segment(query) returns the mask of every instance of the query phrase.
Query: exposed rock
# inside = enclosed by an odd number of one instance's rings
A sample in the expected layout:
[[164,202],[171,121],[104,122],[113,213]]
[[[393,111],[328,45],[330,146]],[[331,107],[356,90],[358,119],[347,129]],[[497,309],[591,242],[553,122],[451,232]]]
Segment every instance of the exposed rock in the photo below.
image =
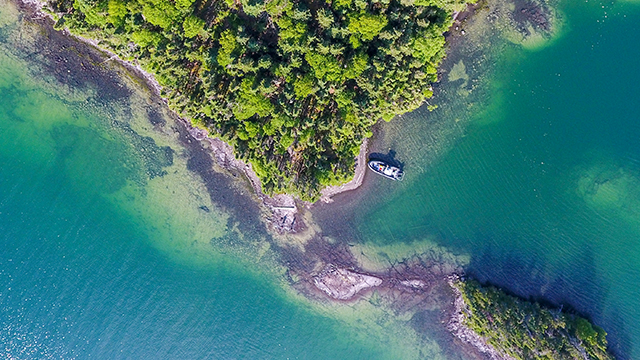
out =
[[357,273],[350,270],[335,267],[334,265],[328,265],[321,273],[314,277],[314,283],[316,287],[324,292],[331,297],[338,300],[348,300],[354,297],[356,294],[365,289],[378,286],[382,284],[382,279],[374,276]]
[[427,284],[425,281],[416,279],[412,279],[414,280],[404,280],[399,283],[407,287],[414,288],[423,288],[427,286]]

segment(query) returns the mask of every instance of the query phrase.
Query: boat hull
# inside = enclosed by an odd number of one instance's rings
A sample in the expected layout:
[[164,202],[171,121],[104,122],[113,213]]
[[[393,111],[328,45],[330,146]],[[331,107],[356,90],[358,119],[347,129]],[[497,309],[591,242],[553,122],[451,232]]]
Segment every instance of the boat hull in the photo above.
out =
[[369,169],[378,174],[389,179],[397,181],[402,181],[404,176],[404,172],[400,168],[393,166],[386,162],[379,160],[369,160],[368,165]]

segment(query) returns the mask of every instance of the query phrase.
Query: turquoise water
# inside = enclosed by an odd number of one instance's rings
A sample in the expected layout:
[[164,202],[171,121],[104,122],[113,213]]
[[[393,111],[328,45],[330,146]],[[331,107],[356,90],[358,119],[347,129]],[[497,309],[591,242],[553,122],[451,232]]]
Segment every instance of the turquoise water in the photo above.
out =
[[566,2],[562,7],[566,23],[557,38],[545,47],[533,51],[511,46],[502,54],[490,81],[489,107],[475,115],[448,150],[427,165],[428,119],[433,115],[421,110],[399,121],[386,144],[396,150],[399,161],[406,161],[407,181],[398,186],[370,176],[369,192],[379,194],[373,199],[363,199],[352,217],[359,226],[355,235],[364,241],[382,244],[430,239],[457,252],[471,255],[467,272],[484,281],[501,286],[516,294],[570,307],[590,317],[609,332],[612,348],[622,358],[640,358],[640,312],[640,166],[640,72],[637,67],[640,51],[636,36],[640,29],[640,5],[633,3],[582,2]]
[[[231,208],[238,191],[222,180],[209,185],[232,200],[213,202],[202,180],[187,170],[197,156],[181,144],[172,124],[155,127],[149,120],[171,121],[153,101],[132,91],[121,92],[110,74],[88,81],[82,73],[65,75],[64,66],[41,54],[37,28],[21,29],[12,17],[16,14],[0,0],[0,239],[0,356],[11,358],[342,358],[346,359],[461,358],[443,345],[412,329],[410,319],[366,302],[346,306],[309,302],[282,285],[282,268],[247,198],[244,213]],[[639,28],[640,5],[629,3],[603,4],[589,1],[564,4],[565,24],[556,40],[535,51],[507,45],[487,82],[488,107],[459,92],[454,101],[457,113],[444,104],[432,114],[421,110],[392,122],[381,143],[394,148],[406,166],[407,179],[399,185],[368,175],[363,189],[347,204],[331,208],[331,225],[321,230],[342,240],[381,245],[406,253],[412,247],[428,253],[437,244],[468,259],[467,273],[517,294],[573,308],[607,329],[612,347],[621,358],[640,358],[640,312],[640,182],[639,119],[640,72],[635,68],[640,48],[634,45]],[[452,127],[435,132],[437,116]],[[46,75],[53,69],[64,69],[55,77]]]
[[[16,37],[22,46],[33,41],[46,53],[56,53],[36,40],[37,28],[21,30],[10,18],[14,14],[4,2],[0,16],[0,230],[0,357],[15,359],[97,358],[101,359],[292,358],[396,358],[393,346],[366,337],[345,323],[325,315],[283,290],[274,274],[260,272],[256,256],[251,266],[238,251],[215,243],[233,231],[226,226],[234,221],[228,212],[212,203],[196,179],[186,169],[187,155],[171,130],[151,132],[156,138],[147,137],[146,128],[153,129],[149,121],[138,96],[109,93],[109,76],[97,80],[104,87],[96,88],[78,72],[74,87],[67,87],[41,69],[49,69],[46,59],[13,48]],[[261,242],[257,234],[250,242]]]

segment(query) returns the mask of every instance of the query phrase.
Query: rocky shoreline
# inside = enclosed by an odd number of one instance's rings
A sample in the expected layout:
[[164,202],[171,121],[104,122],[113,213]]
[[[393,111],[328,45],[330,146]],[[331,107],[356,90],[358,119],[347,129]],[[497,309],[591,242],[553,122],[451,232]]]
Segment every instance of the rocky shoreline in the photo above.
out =
[[[305,224],[304,212],[314,204],[297,200],[289,194],[278,194],[270,197],[263,192],[260,180],[250,165],[237,158],[232,147],[218,138],[210,136],[206,130],[196,127],[187,119],[181,117],[174,111],[174,116],[186,127],[193,138],[199,141],[206,142],[216,163],[223,169],[232,174],[241,174],[248,182],[265,210],[263,221],[271,230],[278,234],[295,234],[303,232],[309,224]],[[162,87],[156,80],[153,75],[145,71],[136,63],[120,59],[115,53],[103,48],[96,41],[72,34],[66,30],[62,30],[63,34],[89,46],[104,54],[108,61],[116,62],[141,81],[156,97],[161,98]],[[530,24],[546,32],[551,32],[550,13],[534,2],[518,2],[512,18],[515,28],[526,36],[530,35]],[[345,184],[327,187],[322,190],[320,201],[326,203],[331,203],[335,195],[358,189],[362,185],[366,171],[366,165],[369,139],[364,138],[356,162],[353,179]],[[458,39],[465,35],[464,24],[481,5],[470,5],[464,11],[454,14],[454,22],[446,38],[452,47]],[[42,19],[48,19],[56,21],[52,15],[43,10],[46,5],[46,0],[14,0],[33,20]]]
[[337,300],[347,300],[351,299],[362,290],[376,287],[382,284],[382,279],[378,277],[359,273],[343,268],[339,268],[332,264],[330,264],[319,274],[313,277],[315,286],[327,294],[328,296]]
[[[315,235],[300,247],[278,249],[288,270],[288,274],[291,284],[307,297],[335,302],[355,302],[376,292],[382,296],[390,307],[398,312],[413,311],[435,307],[435,303],[444,303],[440,314],[443,325],[451,333],[452,340],[471,345],[470,351],[478,358],[504,359],[500,354],[464,324],[465,312],[464,302],[460,293],[451,282],[463,273],[462,268],[450,265],[441,260],[427,257],[414,256],[397,263],[391,263],[385,271],[369,271],[356,260],[352,251],[345,242],[330,243],[320,235]],[[304,213],[312,204],[301,202],[288,195],[267,196],[262,191],[260,182],[250,165],[237,159],[231,146],[219,139],[209,137],[207,131],[192,126],[191,122],[174,114],[195,141],[203,143],[218,165],[233,175],[242,174],[264,208],[262,220],[272,232],[280,234],[303,232],[307,227],[303,218]],[[152,75],[141,69],[138,65],[122,60],[93,41],[64,32],[69,36],[103,54],[107,60],[116,62],[143,82],[155,96],[160,97],[161,88]],[[331,196],[356,189],[362,184],[366,170],[366,156],[369,143],[366,139],[361,146],[353,181],[339,186],[326,188],[322,192],[322,202],[331,202]],[[34,19],[53,19],[42,10],[42,0],[15,0]],[[469,15],[465,14],[456,20],[458,25]],[[464,36],[461,29],[455,36]]]
[[[298,233],[304,231],[307,227],[303,220],[302,211],[311,207],[312,203],[298,200],[287,194],[266,195],[262,190],[261,182],[250,164],[238,159],[230,145],[216,137],[211,137],[208,131],[194,126],[190,121],[173,112],[174,117],[183,124],[195,140],[206,142],[216,163],[223,169],[232,174],[241,173],[252,187],[255,194],[267,211],[263,220],[269,228],[279,234]],[[103,48],[96,41],[72,34],[66,28],[62,33],[104,54],[108,61],[116,62],[134,76],[141,80],[152,93],[166,103],[166,99],[161,96],[162,87],[152,74],[142,69],[140,65],[120,58],[115,53]],[[321,201],[327,203],[333,202],[332,197],[341,193],[357,189],[362,184],[366,167],[366,160],[368,139],[365,138],[360,148],[360,152],[356,159],[356,166],[353,180],[339,186],[330,186],[321,191]],[[54,17],[43,10],[47,2],[43,0],[15,0],[18,5],[33,21],[40,20],[50,21],[49,26],[53,26]]]
[[465,322],[470,315],[470,310],[465,302],[461,292],[454,284],[455,281],[460,281],[461,276],[453,275],[448,280],[449,285],[453,291],[455,296],[454,305],[454,310],[447,325],[447,329],[455,336],[463,342],[470,344],[481,352],[489,356],[493,360],[516,360],[511,357],[506,356],[497,351],[493,346],[487,343],[486,339],[480,336],[465,324]]

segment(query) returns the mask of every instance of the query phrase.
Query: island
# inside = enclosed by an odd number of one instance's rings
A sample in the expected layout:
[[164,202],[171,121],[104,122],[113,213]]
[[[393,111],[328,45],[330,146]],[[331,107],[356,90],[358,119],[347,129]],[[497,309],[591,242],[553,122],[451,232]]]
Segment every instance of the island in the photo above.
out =
[[380,119],[391,120],[394,116],[414,110],[433,94],[432,85],[437,79],[437,67],[445,55],[445,33],[453,22],[453,14],[465,7],[464,0],[269,0],[212,1],[200,0],[48,0],[46,8],[56,20],[56,27],[95,41],[124,60],[138,64],[158,81],[171,109],[200,128],[231,145],[239,159],[251,165],[265,194],[289,194],[306,201],[318,200],[321,188],[342,184],[353,178],[356,159],[364,139],[372,136],[371,127]]
[[[446,54],[444,33],[453,21],[454,13],[464,6],[463,1],[425,0],[336,0],[325,2],[294,0],[227,0],[219,2],[186,0],[49,0],[44,9],[52,15],[58,29],[66,29],[141,67],[158,81],[171,109],[207,134],[232,145],[238,158],[251,164],[266,194],[292,194],[303,200],[316,201],[322,188],[346,182],[353,176],[355,158],[375,123],[415,109],[432,95],[432,85],[437,79],[437,66]],[[289,254],[305,260],[287,264],[292,284],[310,297],[340,302],[389,298],[390,308],[405,312],[402,301],[416,305],[446,287],[450,308],[442,311],[449,334],[494,359],[614,359],[607,351],[606,332],[582,317],[510,296],[501,290],[464,277],[461,270],[419,259],[404,259],[385,270],[370,271],[358,264],[347,244],[328,245],[318,236],[302,251]],[[295,204],[278,207],[285,212]]]
[[489,286],[482,286],[475,280],[455,278],[450,283],[456,294],[456,310],[449,325],[450,329],[456,336],[498,359],[561,359],[610,360],[615,359],[607,351],[606,332],[601,328],[592,324],[585,318],[556,309],[547,309],[534,302],[525,301],[510,295],[497,288]]

